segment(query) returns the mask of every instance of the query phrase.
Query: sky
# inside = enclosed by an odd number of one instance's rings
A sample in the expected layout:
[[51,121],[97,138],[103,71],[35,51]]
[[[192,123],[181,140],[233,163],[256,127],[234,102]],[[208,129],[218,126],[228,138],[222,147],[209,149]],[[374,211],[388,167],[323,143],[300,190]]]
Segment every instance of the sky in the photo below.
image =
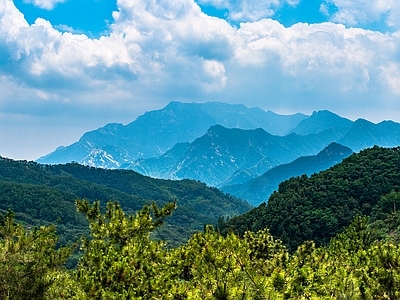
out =
[[129,123],[147,111],[162,108],[171,101],[194,102],[218,101],[235,104],[239,103],[283,114],[301,112],[310,115],[313,111],[326,109],[353,120],[361,117],[376,123],[388,119],[400,122],[400,0],[143,0],[0,0],[0,156],[16,159],[34,160],[53,151],[60,145],[66,146],[78,140],[85,132],[96,129],[110,123]]

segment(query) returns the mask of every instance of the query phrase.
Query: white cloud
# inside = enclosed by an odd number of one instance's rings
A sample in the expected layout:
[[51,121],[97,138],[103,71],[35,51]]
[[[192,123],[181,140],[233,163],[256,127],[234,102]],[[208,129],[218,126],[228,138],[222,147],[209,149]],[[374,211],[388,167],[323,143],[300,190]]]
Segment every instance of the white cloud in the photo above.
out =
[[61,25],[56,25],[55,28],[56,29],[62,32],[67,32],[75,34],[83,34],[85,33],[81,30],[77,30],[69,26],[64,24],[59,24]]
[[[347,29],[343,26],[327,23],[311,25],[299,24],[286,28],[278,22],[268,19],[245,23],[238,29],[231,27],[226,21],[204,15],[192,0],[160,1],[118,0],[119,11],[114,13],[115,23],[111,27],[111,35],[92,40],[86,36],[67,32],[61,33],[47,21],[39,19],[30,27],[8,0],[0,0],[8,5],[0,20],[3,25],[0,34],[4,46],[9,52],[12,68],[2,70],[9,76],[14,76],[24,84],[46,89],[67,89],[73,87],[79,90],[99,88],[107,82],[129,83],[136,90],[136,83],[141,86],[159,85],[162,89],[175,85],[177,80],[183,81],[198,94],[224,89],[232,76],[239,76],[227,72],[225,65],[229,62],[242,66],[255,65],[259,68],[269,68],[270,64],[279,65],[277,76],[296,78],[297,82],[305,82],[299,86],[316,89],[322,77],[332,81],[332,85],[345,91],[355,89],[361,91],[367,90],[379,76],[388,80],[386,75],[382,77],[379,72],[387,69],[388,61],[394,61],[399,50],[398,36],[359,29]],[[384,74],[394,74],[385,70]]]
[[396,0],[326,0],[326,3],[333,4],[337,7],[337,12],[332,17],[332,21],[346,24],[350,26],[355,26],[384,21],[391,28],[400,29],[400,1]]
[[381,71],[382,77],[381,75],[382,80],[386,82],[393,92],[400,96],[400,63],[389,62],[385,65],[381,66]]
[[327,5],[325,4],[327,3],[321,3],[320,6],[319,10],[323,15],[328,16],[329,16],[329,9]]
[[297,6],[300,2],[300,0],[265,0],[261,1],[253,0],[197,0],[200,4],[212,6],[218,9],[226,9],[228,12],[228,19],[239,22],[246,21],[257,21],[264,18],[272,17],[276,12],[281,7],[286,4],[292,6]]
[[24,0],[25,3],[30,3],[42,9],[51,10],[59,3],[63,3],[67,1],[65,0]]

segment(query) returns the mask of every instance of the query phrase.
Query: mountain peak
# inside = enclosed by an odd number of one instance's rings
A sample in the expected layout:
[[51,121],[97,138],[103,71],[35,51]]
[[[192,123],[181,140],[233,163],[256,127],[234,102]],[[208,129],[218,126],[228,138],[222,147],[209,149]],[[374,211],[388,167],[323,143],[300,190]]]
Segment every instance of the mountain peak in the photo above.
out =
[[341,117],[338,115],[327,110],[322,110],[318,111],[314,111],[311,116],[305,119],[298,124],[291,132],[300,135],[306,135],[314,133],[319,133],[328,129],[335,128],[349,128],[353,123],[351,120]]
[[329,157],[333,155],[346,154],[350,155],[353,151],[348,147],[347,147],[335,142],[332,142],[316,155],[319,156]]

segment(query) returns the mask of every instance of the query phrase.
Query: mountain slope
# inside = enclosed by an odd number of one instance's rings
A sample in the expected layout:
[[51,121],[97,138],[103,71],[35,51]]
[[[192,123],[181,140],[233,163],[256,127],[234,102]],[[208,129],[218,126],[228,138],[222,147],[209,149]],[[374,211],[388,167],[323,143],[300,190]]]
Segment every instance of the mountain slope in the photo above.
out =
[[134,162],[136,159],[153,157],[161,155],[178,143],[185,142],[191,142],[206,132],[209,127],[219,124],[227,127],[249,129],[262,128],[275,134],[284,135],[307,116],[300,114],[285,116],[276,114],[270,111],[266,112],[258,108],[248,108],[243,105],[231,105],[217,102],[197,103],[188,103],[172,102],[162,109],[147,112],[126,126],[119,124],[108,124],[103,127],[84,134],[78,142],[66,147],[60,147],[53,152],[36,160],[40,163],[50,164],[65,163],[73,161],[92,166],[110,168],[123,168],[125,164]]
[[353,153],[351,149],[336,143],[331,143],[315,156],[303,156],[298,158],[292,162],[287,164],[283,164],[273,168],[257,178],[252,179],[242,184],[221,187],[223,191],[245,200],[246,200],[253,205],[258,205],[262,202],[267,200],[274,190],[277,190],[279,183],[292,177],[300,176],[304,174],[311,176],[310,175],[326,169],[340,162],[345,158],[349,156]]
[[400,192],[400,147],[394,148],[382,148],[376,146],[352,155],[333,167],[309,177],[305,175],[287,180],[281,183],[277,192],[273,193],[267,203],[262,204],[256,208],[240,216],[234,217],[224,224],[220,221],[220,229],[225,232],[232,230],[242,235],[246,230],[256,231],[268,227],[275,237],[281,239],[293,250],[304,241],[313,240],[318,244],[326,244],[338,232],[348,225],[354,216],[359,214],[370,215],[382,196],[386,195],[393,191]]
[[[213,186],[221,186],[231,182],[242,182],[261,175],[270,169],[284,163],[288,163],[301,156],[316,154],[338,137],[331,129],[320,133],[303,136],[292,134],[285,136],[274,136],[259,128],[254,130],[229,129],[219,125],[215,125],[210,128],[207,133],[193,142],[167,152],[163,157],[138,161],[129,167],[134,170],[153,177],[161,177],[167,179],[178,179],[187,178],[201,181]],[[174,157],[174,159],[165,159],[169,157]]]
[[204,184],[190,180],[176,181],[159,180],[146,177],[130,170],[111,170],[86,167],[75,163],[62,165],[43,165],[32,162],[16,161],[0,158],[0,210],[5,211],[10,208],[16,212],[18,217],[26,222],[34,225],[49,222],[57,222],[62,232],[66,233],[63,238],[69,240],[75,229],[82,231],[87,226],[84,220],[75,210],[74,201],[78,198],[85,198],[91,201],[99,200],[104,206],[107,201],[118,201],[125,210],[131,213],[141,208],[145,204],[154,201],[160,206],[168,202],[176,200],[178,207],[172,216],[165,221],[168,225],[158,232],[158,236],[168,239],[173,245],[184,241],[195,231],[203,229],[204,224],[215,224],[220,215],[235,215],[246,211],[252,207],[248,203],[226,195],[214,188],[209,188]]

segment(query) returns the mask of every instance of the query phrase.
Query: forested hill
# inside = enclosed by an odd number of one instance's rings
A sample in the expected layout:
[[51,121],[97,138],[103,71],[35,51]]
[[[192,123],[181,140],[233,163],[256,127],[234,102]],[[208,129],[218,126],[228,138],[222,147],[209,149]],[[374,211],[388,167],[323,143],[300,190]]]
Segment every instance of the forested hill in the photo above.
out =
[[232,218],[226,222],[219,220],[219,229],[223,232],[233,231],[242,235],[246,230],[256,231],[268,227],[273,236],[280,239],[294,251],[303,241],[313,240],[318,244],[325,244],[337,233],[350,224],[355,215],[361,215],[376,216],[384,208],[390,212],[395,206],[400,207],[400,203],[383,203],[389,201],[398,201],[397,197],[388,198],[388,193],[400,191],[400,147],[394,148],[381,148],[376,146],[352,155],[329,169],[309,177],[305,175],[287,180],[281,183],[278,190],[271,195],[267,204],[265,203],[242,215]]
[[75,200],[85,198],[91,201],[99,200],[104,206],[107,201],[118,201],[126,212],[131,213],[142,208],[145,203],[156,202],[160,207],[168,202],[176,200],[178,207],[172,216],[166,220],[166,224],[158,232],[158,237],[169,240],[173,245],[185,242],[194,231],[203,229],[204,224],[215,224],[221,215],[237,215],[248,211],[251,207],[248,203],[222,193],[217,189],[208,187],[204,184],[196,181],[188,180],[177,181],[153,179],[139,174],[130,170],[110,170],[87,167],[74,163],[62,165],[42,165],[34,162],[16,161],[0,157],[0,213],[12,208],[18,219],[28,224],[35,225],[51,222],[56,223],[61,236],[62,241],[73,240],[87,228],[86,220],[76,212]]

